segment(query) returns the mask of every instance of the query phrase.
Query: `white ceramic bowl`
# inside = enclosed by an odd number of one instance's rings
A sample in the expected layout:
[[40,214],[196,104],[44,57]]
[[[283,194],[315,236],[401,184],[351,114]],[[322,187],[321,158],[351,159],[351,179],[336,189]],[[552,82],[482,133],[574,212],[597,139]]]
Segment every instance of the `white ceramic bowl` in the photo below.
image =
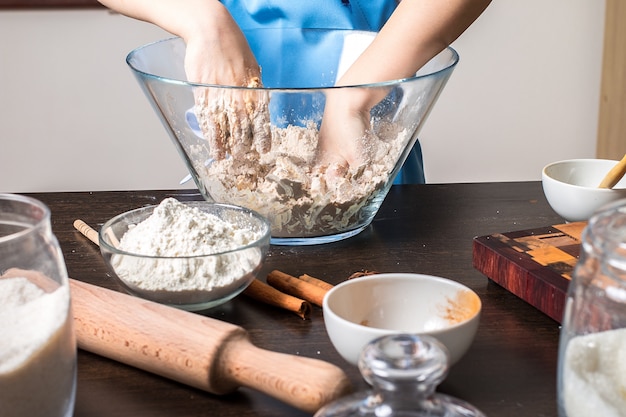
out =
[[612,202],[626,197],[626,177],[617,183],[613,189],[602,189],[598,187],[603,178],[618,161],[601,159],[573,159],[554,162],[544,167],[542,173],[542,183],[545,196],[553,210],[568,222],[586,221],[600,208]]
[[450,354],[450,364],[454,364],[466,353],[474,338],[479,324],[481,301],[477,294],[467,287],[455,281],[434,276],[408,273],[375,274],[374,275],[348,280],[336,286],[328,292],[324,299],[323,310],[326,329],[333,345],[343,358],[355,365],[363,348],[374,339],[388,334],[407,333],[433,336],[445,345]]

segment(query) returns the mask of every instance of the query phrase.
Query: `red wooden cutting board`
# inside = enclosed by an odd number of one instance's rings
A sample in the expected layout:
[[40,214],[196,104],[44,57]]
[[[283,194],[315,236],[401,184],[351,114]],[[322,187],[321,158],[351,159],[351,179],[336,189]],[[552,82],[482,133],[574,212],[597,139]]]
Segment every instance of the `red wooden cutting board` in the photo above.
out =
[[495,282],[535,307],[560,323],[562,318],[566,295],[572,272],[580,254],[580,238],[586,222],[579,222],[549,226],[540,228],[493,234],[474,238],[473,245],[473,263],[474,267]]

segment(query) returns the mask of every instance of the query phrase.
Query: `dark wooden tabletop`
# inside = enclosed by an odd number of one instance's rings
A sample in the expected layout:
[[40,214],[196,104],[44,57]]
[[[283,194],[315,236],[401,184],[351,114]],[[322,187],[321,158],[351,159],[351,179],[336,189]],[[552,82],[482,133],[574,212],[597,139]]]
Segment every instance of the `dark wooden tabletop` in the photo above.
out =
[[[336,284],[344,280],[352,273],[363,269],[384,272],[412,272],[436,275],[458,280],[475,290],[482,299],[483,309],[478,333],[470,350],[451,370],[439,391],[472,403],[489,416],[556,416],[556,371],[559,324],[489,280],[472,267],[472,239],[477,236],[556,224],[563,221],[549,207],[543,195],[540,182],[495,183],[394,186],[370,227],[356,237],[332,244],[295,247],[272,245],[261,277],[274,268],[293,275],[309,274]],[[273,416],[303,416],[307,414],[250,389],[241,389],[224,396],[216,396],[84,351],[79,351],[75,417],[116,417]],[[121,290],[109,276],[97,247],[73,229],[72,222],[78,218],[97,228],[114,215],[133,208],[157,203],[167,195],[181,200],[202,199],[194,190],[152,191],[37,193],[31,194],[51,207],[54,232],[60,242],[71,277],[108,288]],[[356,368],[348,364],[336,353],[325,332],[321,309],[315,307],[309,320],[302,320],[294,314],[265,305],[241,295],[228,303],[202,314],[239,325],[248,330],[253,344],[265,349],[325,360],[344,368],[357,391],[367,388]]]

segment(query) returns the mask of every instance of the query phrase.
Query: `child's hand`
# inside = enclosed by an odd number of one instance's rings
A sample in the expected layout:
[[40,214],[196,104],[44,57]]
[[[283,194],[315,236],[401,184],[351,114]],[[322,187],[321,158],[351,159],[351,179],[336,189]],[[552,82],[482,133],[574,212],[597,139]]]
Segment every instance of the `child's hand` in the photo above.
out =
[[210,155],[213,159],[220,160],[225,158],[229,155],[236,158],[255,158],[259,154],[269,152],[271,145],[271,136],[268,104],[269,98],[268,93],[258,87],[262,85],[259,80],[253,78],[247,86],[252,88],[247,89],[220,87],[195,87],[195,112],[202,132],[210,147]]
[[371,118],[371,109],[387,95],[388,91],[387,87],[347,87],[328,89],[326,95],[326,103],[320,131],[318,151],[318,163],[329,167],[330,171],[336,171],[340,176],[348,168],[357,168],[380,158],[380,139],[372,129],[370,122]]
[[359,96],[363,93],[355,88],[327,90],[326,103],[320,131],[318,153],[318,163],[328,166],[332,169],[340,171],[349,167],[357,167],[367,161],[367,139],[370,127],[370,109],[359,104]]
[[[204,26],[201,31],[190,34],[186,39],[187,48],[185,59],[185,69],[190,82],[214,85],[214,87],[205,87],[199,86],[194,88],[196,116],[204,136],[210,144],[211,158],[222,159],[229,155],[236,157],[251,156],[257,152],[262,153],[268,152],[271,144],[268,103],[269,99],[267,93],[260,89],[252,89],[262,87],[260,68],[243,34],[235,22],[229,17],[221,20],[218,26]],[[229,88],[227,87],[251,87],[251,89]],[[257,151],[251,154],[251,150]]]

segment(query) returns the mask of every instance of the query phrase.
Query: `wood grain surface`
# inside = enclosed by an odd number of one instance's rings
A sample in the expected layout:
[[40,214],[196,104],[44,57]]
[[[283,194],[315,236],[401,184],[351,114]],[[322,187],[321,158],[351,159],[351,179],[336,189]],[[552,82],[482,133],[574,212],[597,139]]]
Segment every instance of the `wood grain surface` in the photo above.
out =
[[568,286],[580,253],[581,235],[586,223],[578,222],[495,234],[475,238],[473,248],[473,266],[494,281],[560,323],[563,316],[563,312]]
[[[543,195],[540,182],[444,184],[393,186],[371,227],[353,238],[331,244],[301,247],[272,246],[260,279],[274,269],[296,276],[307,274],[337,285],[355,272],[362,270],[385,272],[412,272],[436,275],[458,280],[476,291],[483,303],[480,325],[474,342],[468,352],[451,370],[438,390],[472,403],[489,416],[556,416],[556,373],[559,327],[554,320],[489,279],[472,266],[472,245],[475,237],[513,230],[531,229],[564,222],[550,208]],[[311,415],[257,391],[244,388],[223,396],[217,396],[172,380],[81,350],[78,357],[78,384],[75,417],[159,417],[250,416],[295,417]],[[111,217],[129,209],[160,202],[166,195],[185,200],[201,199],[200,195],[190,190],[56,193],[30,194],[48,204],[52,212],[53,229],[61,244],[70,277],[114,290],[122,290],[107,271],[97,246],[74,229],[73,221],[79,218],[97,229]],[[199,314],[244,327],[253,344],[263,349],[323,360],[343,368],[356,391],[368,388],[356,368],[345,362],[333,348],[326,333],[321,309],[315,305],[308,320],[241,295],[226,304]]]
[[626,88],[626,26],[623,21],[626,17],[626,2],[619,0],[606,0],[605,13],[605,23],[601,87],[600,92],[597,145],[597,157],[602,158],[619,160],[626,152],[626,142],[624,138],[626,134],[626,96],[624,92]]
[[224,321],[199,315],[71,279],[71,290],[74,325],[78,347],[85,350],[217,395],[227,394],[243,386],[259,391],[302,410],[314,412],[324,405],[344,394],[350,389],[350,383],[341,369],[324,361],[260,349],[252,344],[243,328]]

